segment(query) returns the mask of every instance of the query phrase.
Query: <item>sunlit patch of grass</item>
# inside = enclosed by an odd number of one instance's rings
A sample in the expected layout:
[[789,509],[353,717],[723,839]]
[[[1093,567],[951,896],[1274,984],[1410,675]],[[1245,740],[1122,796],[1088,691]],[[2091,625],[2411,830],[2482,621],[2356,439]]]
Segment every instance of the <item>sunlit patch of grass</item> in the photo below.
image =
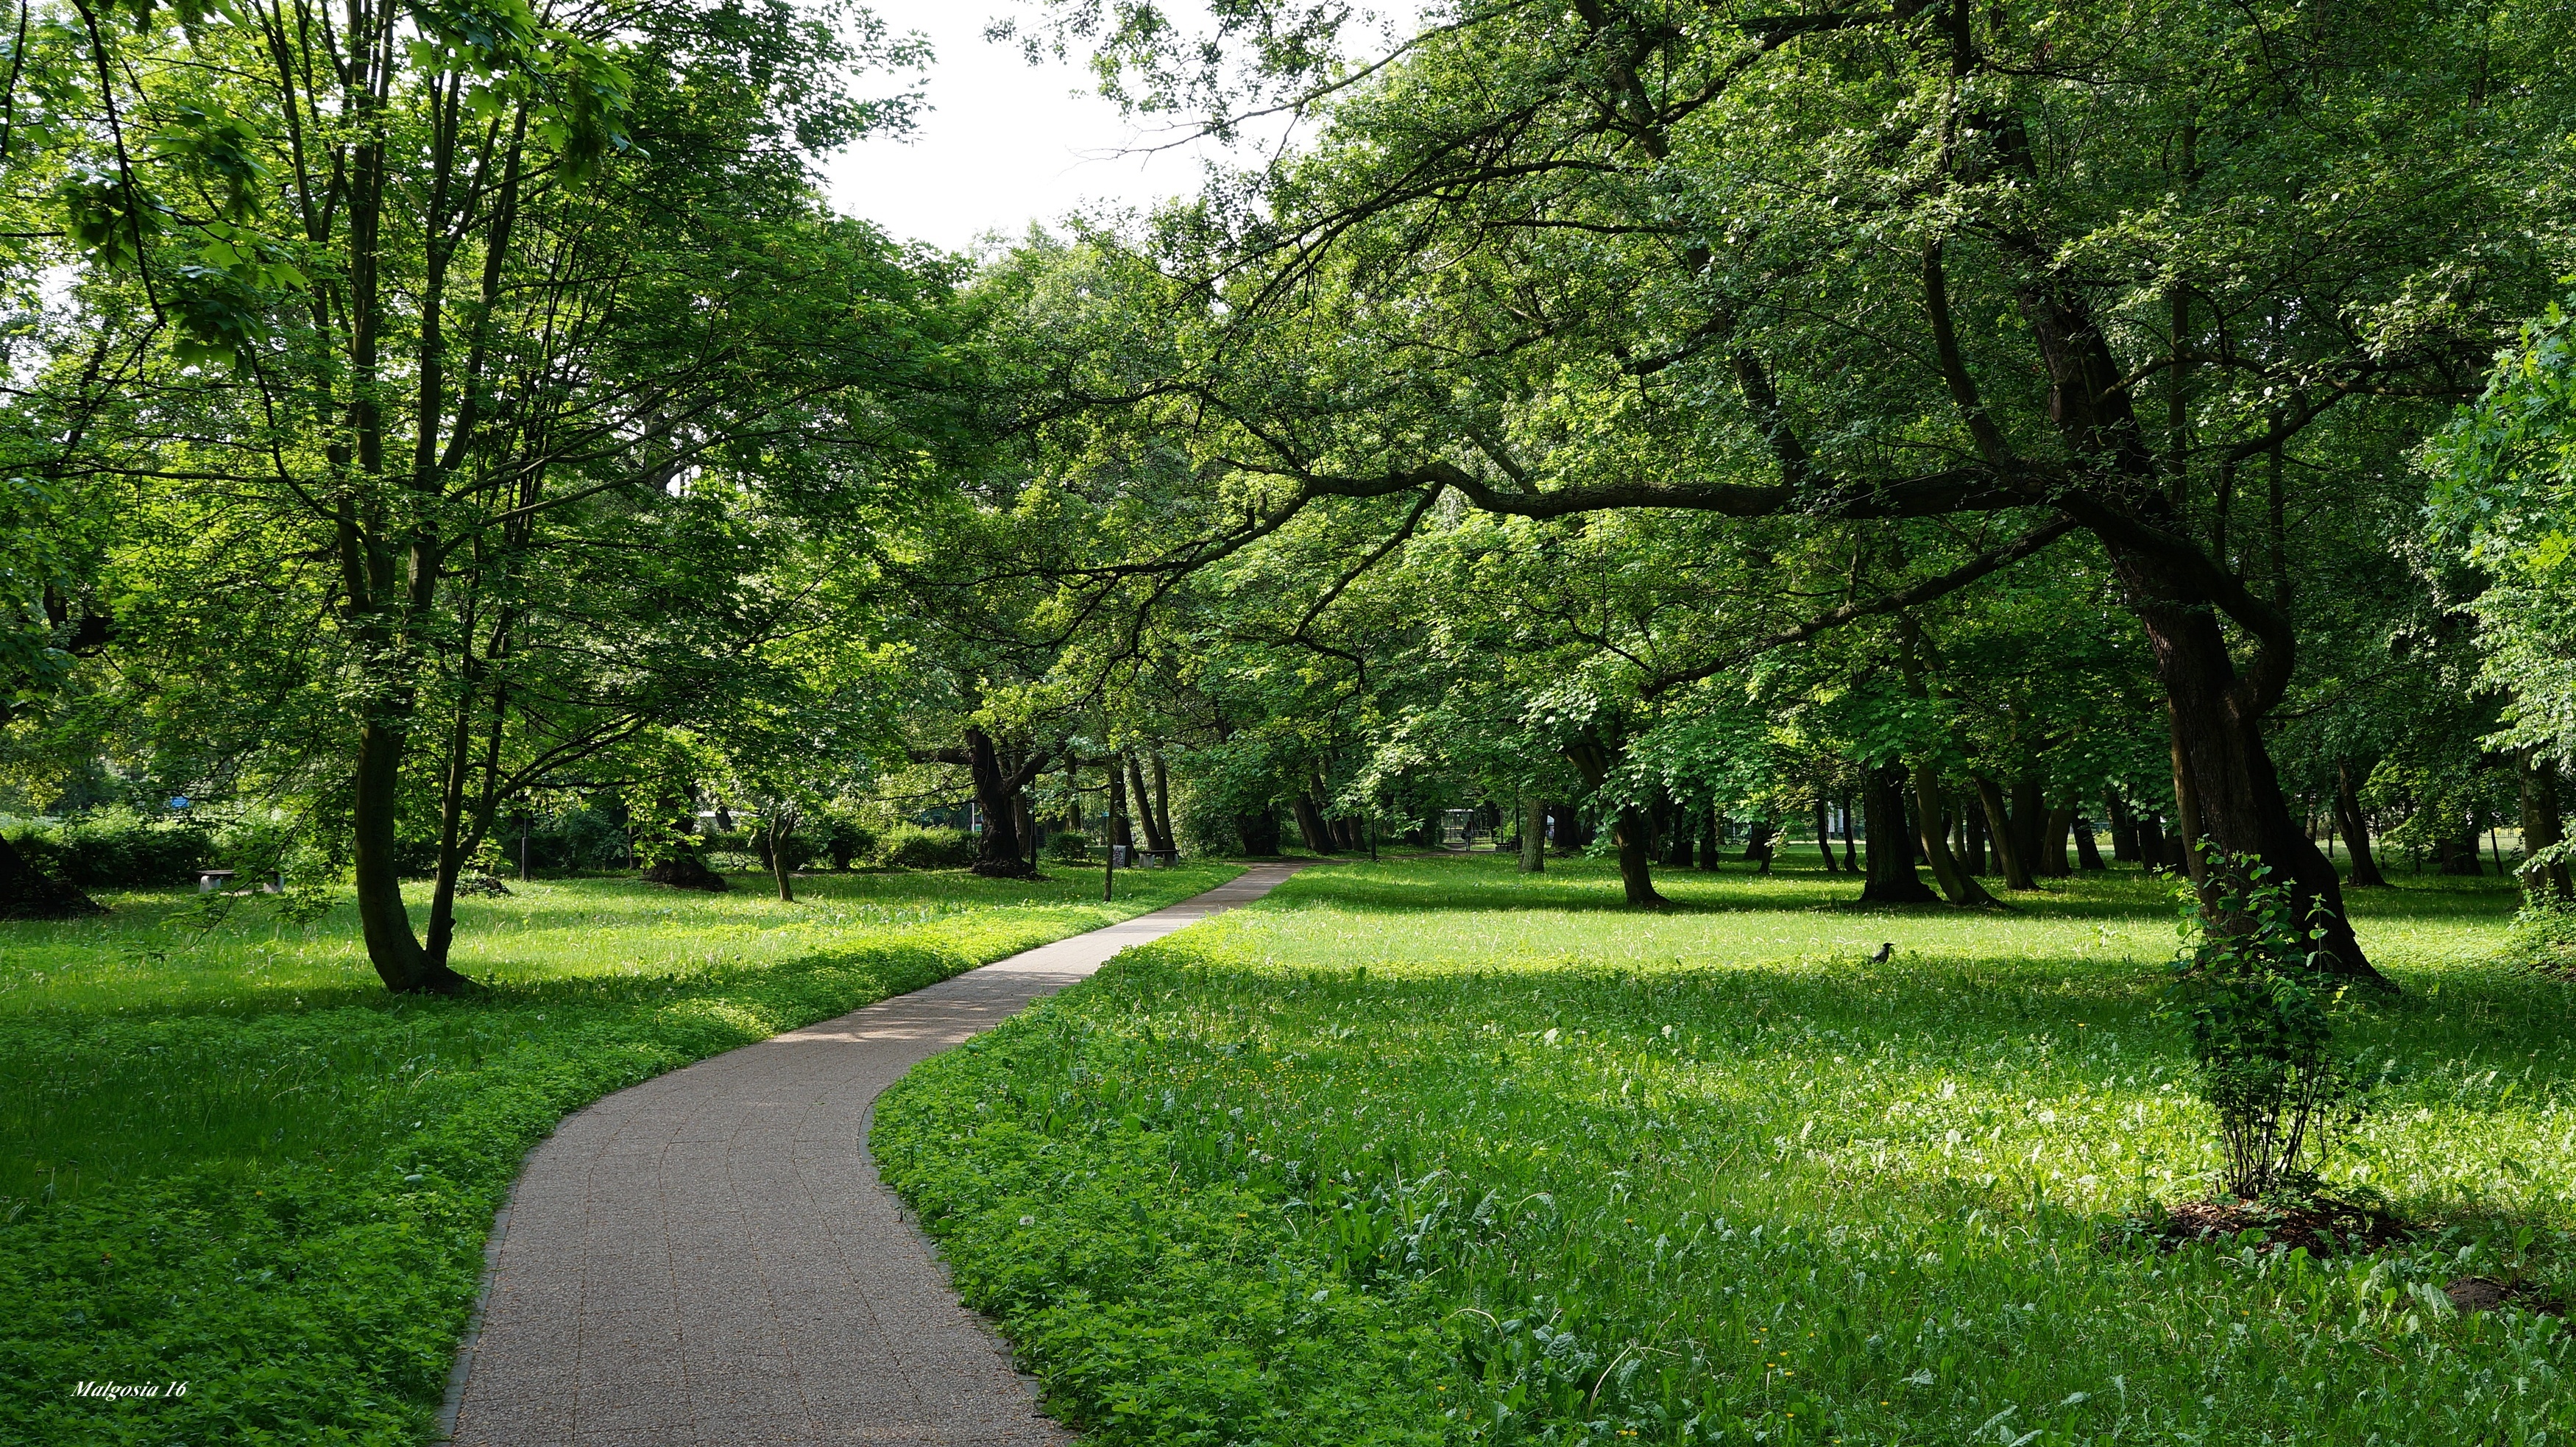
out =
[[[1202,891],[1237,872],[1220,864],[1126,875],[1115,907],[1100,903],[1096,875],[1017,885],[952,874],[815,878],[794,906],[754,894],[682,895],[609,879],[539,883],[508,899],[469,902],[459,953],[484,990],[452,1001],[388,998],[366,968],[345,910],[301,930],[246,909],[201,936],[173,936],[183,895],[125,896],[107,921],[68,926],[0,925],[0,1105],[0,1398],[0,1441],[418,1440],[436,1403],[480,1267],[481,1243],[522,1152],[565,1112],[650,1075]],[[192,1381],[189,1397],[139,1406],[71,1397],[77,1380]]]
[[388,997],[365,961],[352,905],[306,927],[282,924],[262,900],[249,900],[210,931],[170,923],[195,897],[178,891],[122,895],[105,919],[57,925],[0,924],[0,1155],[0,1214],[19,1201],[61,1199],[125,1177],[218,1162],[313,1161],[376,1148],[423,1115],[416,1104],[523,1041],[608,1012],[648,1010],[726,989],[771,968],[853,947],[920,948],[980,961],[1083,930],[1210,886],[1231,871],[1205,867],[1131,876],[1120,906],[1101,904],[1096,876],[1067,874],[1037,883],[984,880],[963,872],[828,875],[802,881],[799,901],[781,904],[755,876],[727,895],[686,894],[618,878],[531,882],[509,897],[461,901],[458,965],[491,988],[469,1001],[408,1001]]
[[[1507,859],[1310,870],[1257,907],[1125,958],[1098,979],[906,1081],[880,1112],[879,1157],[943,1238],[964,1286],[1006,1317],[1069,1414],[1106,1440],[1164,1440],[1098,1397],[1106,1360],[1204,1410],[1297,1418],[1345,1387],[1282,1367],[1264,1391],[1217,1392],[1191,1371],[1194,1342],[1249,1342],[1244,1310],[1293,1278],[1375,1297],[1389,1316],[1342,1347],[1351,1360],[1412,1361],[1435,1336],[1446,1365],[1430,1378],[1387,1367],[1340,1414],[1453,1441],[1754,1442],[2528,1442],[2576,1427],[2568,1339],[2555,1322],[2519,1312],[2453,1320],[2437,1288],[2470,1271],[2523,1278],[2545,1295],[2576,1296],[2564,1184],[2576,1162],[2576,1059],[2564,1035],[2571,987],[2492,963],[2509,889],[2408,887],[2354,897],[2362,939],[2408,991],[2398,1004],[2345,1006],[2346,1038],[2393,1068],[2378,1113],[2334,1164],[2338,1179],[2375,1188],[2434,1233],[2397,1253],[2321,1262],[2237,1242],[2162,1255],[2121,1235],[2130,1214],[2205,1191],[2214,1137],[2154,1003],[2174,941],[2168,885],[2131,876],[2071,881],[2006,913],[1849,909],[1850,884],[1820,875],[1667,874],[1670,915],[1618,911],[1616,879],[1594,864],[1516,878]],[[1119,1304],[1146,1299],[1186,1318],[1166,1340],[1122,1333]],[[1210,1233],[1205,1202],[1238,1201],[1240,1229]]]
[[[511,896],[460,898],[454,964],[472,978],[506,984],[582,977],[671,975],[723,964],[777,962],[853,934],[934,924],[961,915],[1025,909],[1042,915],[1098,903],[1099,876],[1074,869],[1037,882],[983,880],[963,871],[822,874],[796,880],[798,900],[780,903],[765,876],[736,876],[729,894],[688,894],[623,877],[515,882]],[[355,905],[343,898],[322,919],[303,925],[286,922],[267,897],[244,899],[210,928],[189,917],[202,898],[189,889],[100,892],[109,915],[62,923],[0,925],[0,1015],[54,1010],[87,1014],[184,1008],[267,1009],[369,1001],[382,994],[359,937]],[[425,927],[429,891],[417,884],[406,888],[416,927]]]

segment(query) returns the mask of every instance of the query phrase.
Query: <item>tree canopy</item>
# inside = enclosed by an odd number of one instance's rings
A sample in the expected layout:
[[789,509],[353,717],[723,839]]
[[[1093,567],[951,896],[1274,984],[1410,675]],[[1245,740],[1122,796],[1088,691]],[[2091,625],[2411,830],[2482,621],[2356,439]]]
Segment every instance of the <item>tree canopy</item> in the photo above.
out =
[[1634,0],[1438,5],[1406,36],[1303,5],[1227,5],[1196,35],[1151,7],[1054,0],[1019,23],[1031,46],[1087,50],[1109,94],[1221,135],[1289,116],[1302,140],[1134,223],[1067,227],[966,259],[903,244],[821,201],[816,158],[910,118],[921,48],[863,14],[713,0],[672,7],[372,4],[337,14],[279,1],[169,10],[22,5],[0,125],[13,314],[0,448],[0,701],[14,808],[41,808],[85,777],[278,812],[317,873],[355,889],[388,987],[448,991],[454,892],[504,814],[542,797],[602,799],[653,852],[688,854],[702,804],[759,815],[782,893],[795,822],[862,800],[882,822],[952,810],[977,822],[981,872],[1037,871],[1046,834],[1215,850],[1352,850],[1475,809],[1501,832],[1616,853],[1634,906],[1660,906],[1652,876],[1799,828],[1874,901],[1991,905],[2100,855],[2188,872],[2220,915],[2254,863],[2277,873],[2320,961],[2378,985],[2341,893],[2384,878],[2371,847],[2476,870],[2481,832],[2513,815],[2533,889],[2565,892],[2555,787],[2576,740],[2567,650],[2569,141],[2566,17],[2553,6],[1903,5],[1868,11]]

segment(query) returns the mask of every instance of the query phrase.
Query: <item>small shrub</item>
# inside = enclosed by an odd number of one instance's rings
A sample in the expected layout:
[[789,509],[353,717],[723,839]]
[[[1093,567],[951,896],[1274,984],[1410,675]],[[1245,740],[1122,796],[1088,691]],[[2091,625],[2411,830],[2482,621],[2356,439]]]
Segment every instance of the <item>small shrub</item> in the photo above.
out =
[[973,862],[976,852],[975,837],[963,830],[928,828],[906,825],[890,830],[879,840],[874,862],[881,867],[908,869],[941,869],[966,867]]
[[2562,977],[2576,978],[2576,902],[2545,898],[2529,904],[2515,916],[2506,934],[2505,957],[2508,961]]
[[2365,1083],[2334,1047],[2330,1007],[2336,986],[2318,966],[2295,916],[2289,888],[2252,856],[2212,857],[2217,900],[2210,905],[2188,886],[2180,892],[2183,933],[2190,946],[2176,962],[2165,1008],[2187,1021],[2197,1092],[2217,1115],[2225,1156],[2221,1186],[2229,1194],[2247,1201],[2284,1194],[2313,1194],[2318,1178],[2303,1162],[2323,1155],[2328,1130],[2358,1123],[2366,1105]]
[[1049,858],[1064,863],[1081,863],[1088,859],[1090,851],[1090,841],[1087,835],[1070,830],[1057,832],[1048,840],[1047,853]]

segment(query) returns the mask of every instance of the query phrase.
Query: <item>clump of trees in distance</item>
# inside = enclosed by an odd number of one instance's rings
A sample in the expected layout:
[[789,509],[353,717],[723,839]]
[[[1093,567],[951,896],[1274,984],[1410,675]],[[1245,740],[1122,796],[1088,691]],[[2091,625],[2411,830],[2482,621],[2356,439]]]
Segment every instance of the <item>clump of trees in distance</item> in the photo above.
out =
[[[1033,235],[976,263],[906,247],[818,201],[813,159],[865,131],[904,125],[920,50],[864,17],[727,1],[556,12],[505,3],[309,12],[281,3],[207,12],[24,7],[10,53],[6,278],[16,297],[0,436],[5,761],[17,807],[178,793],[289,819],[308,868],[354,887],[388,988],[447,991],[458,882],[514,816],[579,797],[613,814],[630,858],[688,874],[710,809],[756,815],[783,895],[797,822],[864,805],[876,827],[973,806],[979,874],[1035,873],[1050,833],[1155,849],[1360,851],[1475,805],[1501,833],[1615,854],[1631,905],[1658,908],[1657,870],[1710,867],[1794,825],[1863,901],[1983,906],[2121,860],[2190,872],[2214,911],[2267,868],[2308,948],[2348,981],[2384,986],[2342,905],[2403,858],[2448,873],[2512,867],[2540,900],[2569,893],[2557,790],[2576,738],[2566,684],[2568,165],[2564,19],[2539,7],[2252,12],[2188,0],[2074,12],[1914,4],[1857,12],[1625,0],[1434,7],[1419,34],[1388,39],[1299,6],[1229,6],[1204,36],[1099,0],[1039,6],[1028,39],[1092,50],[1111,93],[1228,135],[1256,115],[1300,115],[1307,141],[1134,225]],[[0,899],[27,910],[75,906],[0,842]],[[405,876],[430,880],[425,923],[404,906]]]

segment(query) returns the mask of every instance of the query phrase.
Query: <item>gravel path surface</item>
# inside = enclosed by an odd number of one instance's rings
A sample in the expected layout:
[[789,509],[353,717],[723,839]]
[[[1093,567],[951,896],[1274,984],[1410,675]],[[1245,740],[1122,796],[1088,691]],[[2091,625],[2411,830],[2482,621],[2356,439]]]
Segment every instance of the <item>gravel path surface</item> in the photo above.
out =
[[1300,866],[1259,864],[1231,883],[1162,910],[1038,948],[923,989],[657,1077],[577,1112],[531,1154],[493,1236],[485,1308],[451,1386],[449,1439],[459,1447],[815,1443],[1062,1444],[1072,1436],[1035,1410],[1032,1390],[983,1321],[960,1305],[930,1247],[881,1184],[864,1144],[876,1095],[912,1066],[1093,972],[1116,953],[1264,895]]

